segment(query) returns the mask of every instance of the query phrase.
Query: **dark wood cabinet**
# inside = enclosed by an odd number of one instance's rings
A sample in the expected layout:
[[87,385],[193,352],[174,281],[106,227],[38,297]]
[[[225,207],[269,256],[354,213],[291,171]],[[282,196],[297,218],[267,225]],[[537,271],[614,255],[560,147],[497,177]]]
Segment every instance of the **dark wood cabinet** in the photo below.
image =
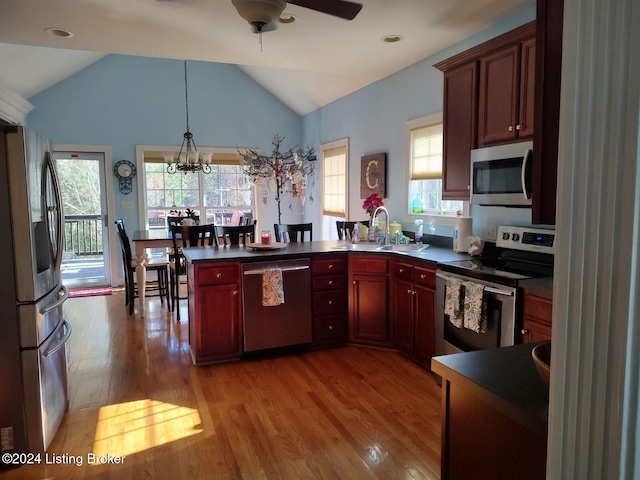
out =
[[562,50],[563,22],[563,0],[537,0],[536,73],[535,94],[533,168],[532,224],[555,225],[556,207],[557,173],[559,126]]
[[188,270],[190,348],[194,363],[200,364],[239,359],[242,354],[242,306],[241,297],[240,262],[197,265],[189,265]]
[[552,301],[551,294],[547,294],[539,291],[529,291],[525,288],[523,298],[523,321],[521,333],[522,335],[522,343],[531,343],[551,340],[552,324]]
[[326,256],[319,256],[312,258],[312,301],[313,347],[332,346],[347,343],[348,321],[347,254]]
[[[531,22],[491,40],[433,65],[444,73],[444,94],[443,111],[444,133],[443,156],[443,200],[469,200],[470,151],[486,144],[505,143],[532,137],[534,125],[534,102],[536,39],[536,22]],[[514,129],[509,131],[510,124]]]
[[535,29],[527,33],[532,37],[526,38],[484,56],[480,60],[480,67],[478,119],[478,147],[501,143],[519,141],[533,137],[534,125],[533,111],[534,107],[535,64]]
[[401,352],[422,366],[429,368],[435,351],[435,264],[418,260],[410,261],[401,261],[395,260],[393,267],[394,342],[394,346]]
[[349,254],[349,342],[369,345],[386,347],[390,346],[389,295],[389,261],[386,255],[380,254],[371,255]]
[[468,200],[470,193],[470,151],[476,147],[477,91],[477,79],[478,61],[472,61],[460,66],[444,72],[444,100],[443,123],[444,127],[443,144],[443,177],[442,198],[448,200]]

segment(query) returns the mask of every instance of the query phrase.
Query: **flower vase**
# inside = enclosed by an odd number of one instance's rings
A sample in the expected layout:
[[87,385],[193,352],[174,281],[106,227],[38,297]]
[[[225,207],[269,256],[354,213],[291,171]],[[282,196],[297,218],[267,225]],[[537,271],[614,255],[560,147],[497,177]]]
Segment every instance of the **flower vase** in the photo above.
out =
[[371,214],[369,222],[369,226],[368,230],[367,241],[372,242],[376,241],[375,240],[375,218],[373,214]]

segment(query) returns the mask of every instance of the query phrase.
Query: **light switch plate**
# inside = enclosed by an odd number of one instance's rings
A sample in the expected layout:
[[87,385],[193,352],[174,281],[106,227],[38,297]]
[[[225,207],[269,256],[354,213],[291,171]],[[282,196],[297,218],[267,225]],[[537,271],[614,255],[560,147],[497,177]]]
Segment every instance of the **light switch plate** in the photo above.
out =
[[486,240],[495,241],[497,237],[497,227],[494,225],[488,225],[486,228],[485,237],[486,235]]

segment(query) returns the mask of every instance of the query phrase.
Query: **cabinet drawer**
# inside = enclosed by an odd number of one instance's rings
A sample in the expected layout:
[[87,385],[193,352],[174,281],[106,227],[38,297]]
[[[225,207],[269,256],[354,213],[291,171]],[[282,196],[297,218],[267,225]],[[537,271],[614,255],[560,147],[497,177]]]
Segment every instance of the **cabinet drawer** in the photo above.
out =
[[427,287],[434,288],[436,287],[436,281],[435,270],[427,269],[428,268],[415,267],[414,274],[414,284]]
[[346,258],[335,258],[318,260],[314,260],[312,265],[313,271],[313,275],[318,275],[333,274],[342,273],[346,271],[347,263]]
[[313,291],[323,290],[340,289],[345,289],[347,285],[347,278],[345,274],[339,275],[330,275],[314,276],[312,279]]
[[346,314],[341,314],[337,315],[333,315],[317,317],[313,318],[313,338],[314,342],[321,342],[331,340],[346,341],[347,333],[348,318]]
[[414,266],[406,263],[394,262],[393,268],[394,276],[396,280],[404,280],[413,283],[414,270]]
[[346,290],[341,291],[337,290],[314,292],[313,297],[313,307],[314,315],[327,315],[345,312],[347,311],[347,294]]
[[240,277],[240,271],[239,264],[222,264],[220,265],[214,265],[203,267],[196,266],[195,273],[196,283],[198,285],[223,284],[234,283],[238,282]]
[[380,254],[365,255],[353,255],[351,258],[351,273],[369,273],[388,274],[388,258],[379,258]]
[[531,317],[551,325],[552,321],[552,301],[548,299],[524,293],[524,316]]

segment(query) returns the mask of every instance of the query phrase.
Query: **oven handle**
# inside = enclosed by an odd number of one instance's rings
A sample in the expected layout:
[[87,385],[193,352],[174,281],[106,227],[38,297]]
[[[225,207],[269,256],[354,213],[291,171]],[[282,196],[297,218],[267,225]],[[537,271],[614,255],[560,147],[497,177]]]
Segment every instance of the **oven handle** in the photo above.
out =
[[[513,297],[515,292],[511,291],[507,291],[496,288],[489,286],[485,286],[484,291],[491,293],[505,296],[509,296]],[[447,279],[454,278],[442,274],[438,272],[436,272],[436,276],[444,280],[449,280]],[[482,284],[482,282],[478,282],[476,283]]]

